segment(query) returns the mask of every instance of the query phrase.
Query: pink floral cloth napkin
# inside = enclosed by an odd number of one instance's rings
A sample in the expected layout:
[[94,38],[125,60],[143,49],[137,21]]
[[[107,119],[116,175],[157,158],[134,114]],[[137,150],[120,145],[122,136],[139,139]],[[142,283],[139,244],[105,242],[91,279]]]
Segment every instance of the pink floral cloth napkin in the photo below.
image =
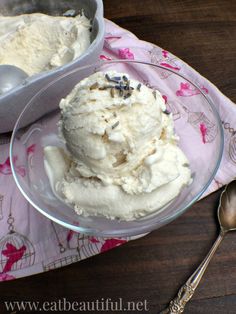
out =
[[[119,238],[107,239],[85,236],[64,228],[50,221],[29,205],[19,191],[14,182],[9,162],[9,144],[4,144],[0,137],[0,192],[0,281],[10,280],[58,268],[106,251],[127,242],[131,238]],[[216,105],[221,117],[225,138],[224,154],[220,168],[205,195],[210,193],[232,180],[236,175],[236,128],[236,106],[211,83],[188,65],[169,52],[149,43],[140,40],[130,32],[106,20],[106,31],[104,49],[100,57],[104,60],[117,59],[137,59],[161,65],[184,75],[201,86],[209,95]],[[197,97],[197,92],[186,83],[180,85],[175,94],[179,97]],[[16,159],[17,170],[21,176],[25,176],[25,170]],[[202,128],[198,129],[202,137],[202,141],[206,140],[205,136],[207,131],[202,123]],[[34,154],[34,144],[28,147],[28,155]]]

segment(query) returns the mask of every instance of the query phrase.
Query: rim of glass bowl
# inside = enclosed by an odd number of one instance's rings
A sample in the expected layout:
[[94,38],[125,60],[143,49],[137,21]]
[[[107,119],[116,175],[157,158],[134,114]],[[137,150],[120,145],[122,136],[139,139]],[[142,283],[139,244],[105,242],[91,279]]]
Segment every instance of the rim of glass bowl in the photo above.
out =
[[[224,135],[220,117],[218,112],[210,98],[202,91],[198,85],[183,75],[175,72],[175,71],[159,65],[152,63],[145,62],[137,60],[121,60],[120,59],[105,61],[101,60],[93,64],[80,67],[60,76],[48,84],[38,91],[25,107],[19,116],[14,127],[10,143],[10,162],[14,179],[18,188],[29,203],[42,214],[51,220],[65,227],[80,233],[106,237],[123,236],[131,236],[140,235],[156,229],[174,220],[182,214],[199,199],[209,186],[215,175],[219,167],[223,155],[224,139]],[[113,64],[115,63],[130,63],[147,65],[162,69],[171,72],[187,81],[198,89],[210,106],[214,115],[218,121],[220,136],[221,141],[216,165],[209,179],[196,196],[185,206],[179,209],[166,217],[156,220],[154,216],[151,221],[148,221],[148,225],[131,227],[126,229],[119,229],[106,232],[94,229],[81,227],[70,223],[64,222],[47,213],[46,211],[35,204],[28,195],[26,191],[22,188],[18,180],[13,161],[13,148],[15,140],[15,136],[22,117],[35,99],[36,98],[47,89],[58,81],[74,73],[87,68],[97,68],[107,64]]]

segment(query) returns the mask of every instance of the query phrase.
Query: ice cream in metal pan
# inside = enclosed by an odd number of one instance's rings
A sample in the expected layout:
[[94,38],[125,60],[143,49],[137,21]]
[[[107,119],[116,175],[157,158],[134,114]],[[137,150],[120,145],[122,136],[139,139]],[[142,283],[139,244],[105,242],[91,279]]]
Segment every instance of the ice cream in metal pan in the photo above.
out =
[[[7,89],[4,87],[0,96],[0,133],[8,132],[12,130],[22,110],[38,91],[54,80],[78,67],[84,66],[88,64],[93,64],[98,58],[103,46],[105,28],[103,16],[103,4],[102,0],[33,0],[1,0],[0,5],[0,64],[16,65],[30,76],[25,80],[19,80],[19,84],[12,85]],[[24,123],[30,124],[49,112],[53,111],[56,108],[52,106],[37,106]],[[59,90],[69,90],[78,81],[72,76]]]
[[5,64],[17,66],[31,76],[38,73],[56,68],[68,63],[79,57],[87,50],[90,45],[90,36],[91,22],[83,13],[75,17],[53,16],[37,13],[12,16],[0,16],[0,64]]
[[130,78],[128,74],[110,71],[106,73],[98,72],[84,79],[73,89],[69,95],[60,101],[61,117],[59,124],[59,132],[66,148],[51,146],[45,147],[45,168],[54,192],[63,201],[72,206],[79,215],[90,216],[104,216],[110,219],[133,220],[144,216],[162,208],[173,200],[181,191],[183,187],[191,183],[191,173],[187,158],[178,146],[178,138],[174,131],[173,119],[171,114],[167,111],[161,94]]

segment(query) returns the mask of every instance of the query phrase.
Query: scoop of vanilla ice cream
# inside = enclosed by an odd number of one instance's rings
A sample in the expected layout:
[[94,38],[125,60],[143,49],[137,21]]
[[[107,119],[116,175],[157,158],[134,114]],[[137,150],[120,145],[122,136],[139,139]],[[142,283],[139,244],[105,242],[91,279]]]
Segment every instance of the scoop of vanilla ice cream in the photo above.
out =
[[178,170],[176,164],[176,154],[167,148],[166,143],[175,144],[176,137],[173,131],[173,123],[171,117],[165,113],[166,109],[164,101],[160,93],[149,88],[132,79],[127,75],[114,72],[103,73],[98,72],[80,82],[66,98],[61,101],[60,105],[62,116],[59,126],[67,147],[71,154],[76,160],[76,169],[81,176],[89,178],[96,177],[106,184],[113,184],[121,186],[124,191],[131,194],[150,192],[158,187],[172,180],[178,176]]
[[63,65],[79,57],[90,45],[90,32],[91,22],[83,15],[75,17],[50,16],[38,13],[15,16],[0,16],[0,64],[7,64],[14,65],[20,68],[30,75],[31,75]]
[[107,73],[98,72],[86,78],[76,85],[69,95],[60,101],[61,117],[59,124],[59,132],[67,148],[67,153],[60,147],[47,146],[44,150],[45,156],[45,169],[48,175],[53,191],[60,199],[73,206],[76,212],[85,216],[104,216],[110,219],[132,220],[146,215],[169,204],[181,191],[183,187],[191,182],[191,173],[186,156],[177,145],[177,136],[175,135],[172,116],[168,113],[163,99],[160,93],[151,89],[131,78],[126,74],[111,71]]

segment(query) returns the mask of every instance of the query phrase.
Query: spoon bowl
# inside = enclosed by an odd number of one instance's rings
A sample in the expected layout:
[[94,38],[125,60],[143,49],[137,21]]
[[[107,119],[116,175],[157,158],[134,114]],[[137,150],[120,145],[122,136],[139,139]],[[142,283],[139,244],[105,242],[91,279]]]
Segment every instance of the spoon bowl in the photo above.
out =
[[21,69],[15,66],[11,65],[0,65],[0,95],[5,93],[9,91],[19,85],[27,78],[28,78],[28,74],[26,73]]
[[218,218],[220,226],[222,231],[225,232],[236,230],[236,179],[229,184],[228,184],[221,195],[220,201],[218,209]]

